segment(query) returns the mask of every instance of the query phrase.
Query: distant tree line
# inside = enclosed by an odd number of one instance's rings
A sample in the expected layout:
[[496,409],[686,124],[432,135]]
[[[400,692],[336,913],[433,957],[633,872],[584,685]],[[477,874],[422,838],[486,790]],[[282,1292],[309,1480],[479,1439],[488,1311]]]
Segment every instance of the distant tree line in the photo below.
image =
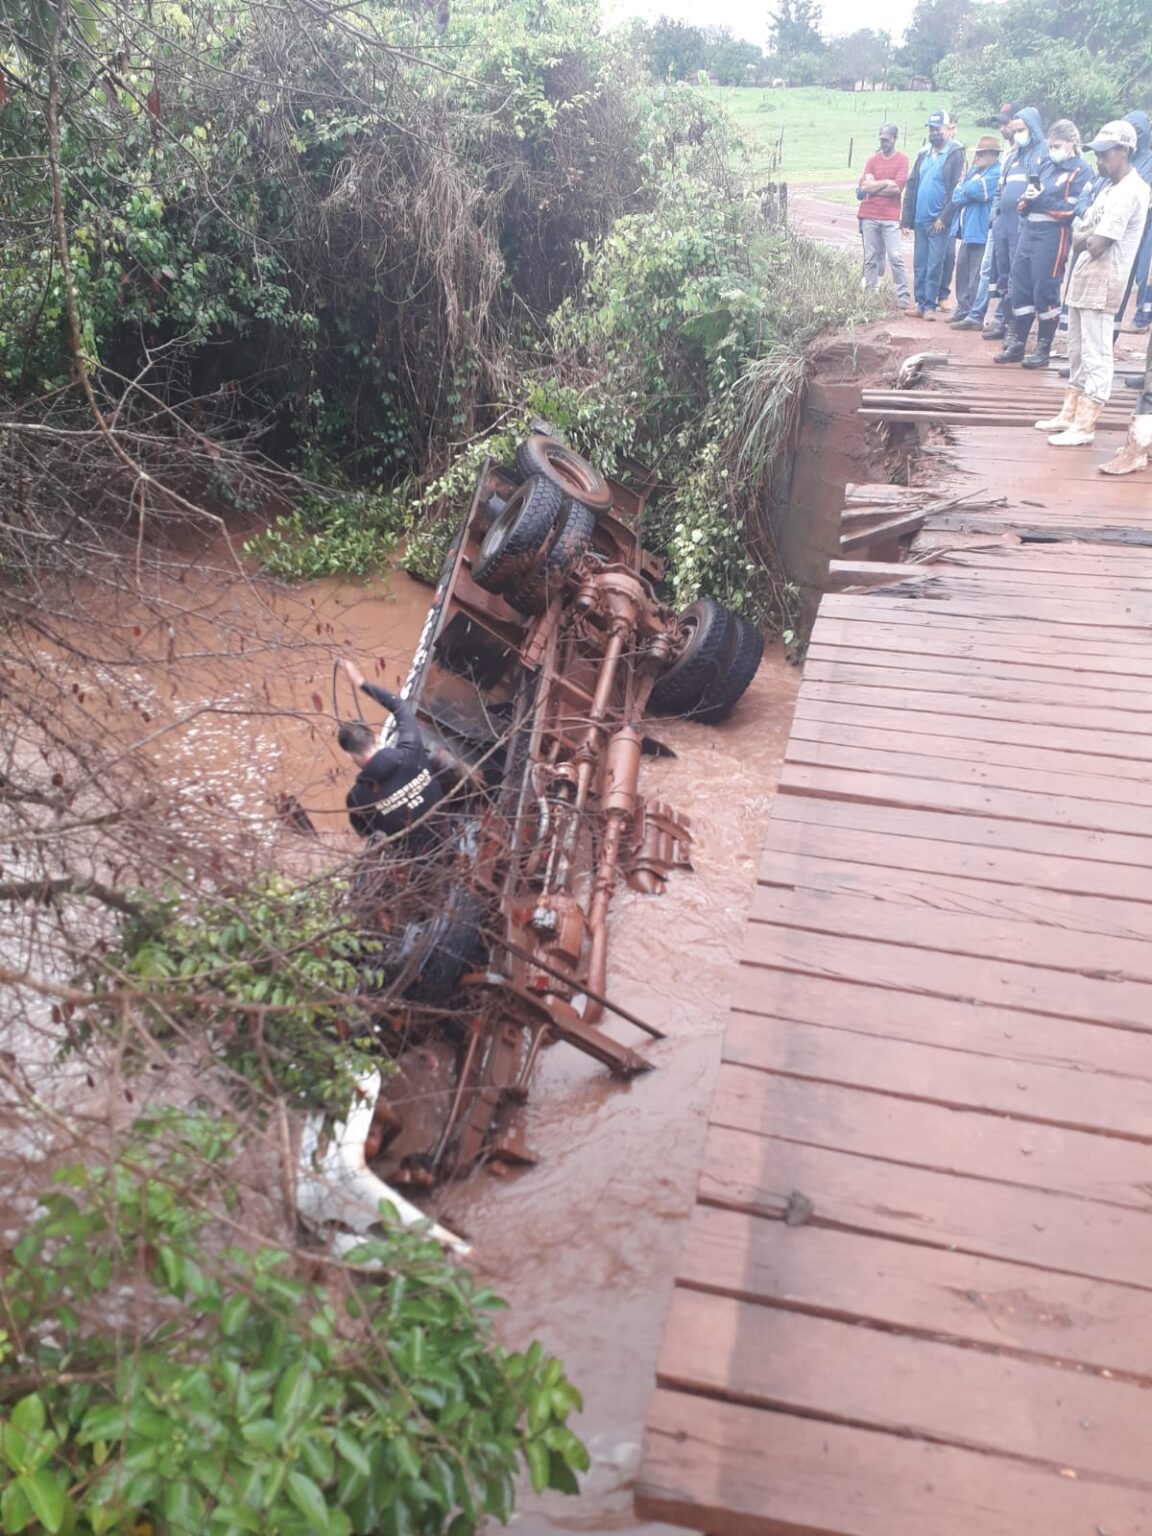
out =
[[938,86],[960,97],[980,115],[990,115],[1005,101],[1032,102],[1047,115],[1072,114],[1089,124],[1152,99],[1152,29],[1148,24],[1148,0],[1067,0],[1057,7],[1044,0],[919,0],[902,42],[881,29],[863,28],[843,36],[825,36],[819,0],[777,0],[767,17],[768,48],[762,49],[722,28],[697,27],[668,17],[631,24],[640,57],[654,78],[665,81],[695,80],[703,73],[720,85],[765,84],[777,79],[794,86]]

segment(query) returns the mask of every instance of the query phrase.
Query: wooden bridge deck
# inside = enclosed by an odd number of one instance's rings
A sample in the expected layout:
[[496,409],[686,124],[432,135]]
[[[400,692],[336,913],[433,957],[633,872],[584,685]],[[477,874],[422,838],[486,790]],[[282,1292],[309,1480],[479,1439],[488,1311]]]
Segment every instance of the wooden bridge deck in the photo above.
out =
[[[768,826],[715,1096],[698,1196],[681,1256],[648,1424],[636,1505],[641,1514],[719,1536],[1128,1536],[1152,1532],[1152,693],[1152,546],[1013,542],[1030,514],[1018,504],[998,514],[1010,542],[969,545],[894,588],[825,597],[812,639],[781,787]],[[1107,481],[1091,486],[1100,525],[1152,528],[1152,487],[1143,476],[1143,502],[1129,480],[1110,513]],[[1043,438],[1011,434],[1042,465]],[[1116,439],[1080,456],[1079,477]]]

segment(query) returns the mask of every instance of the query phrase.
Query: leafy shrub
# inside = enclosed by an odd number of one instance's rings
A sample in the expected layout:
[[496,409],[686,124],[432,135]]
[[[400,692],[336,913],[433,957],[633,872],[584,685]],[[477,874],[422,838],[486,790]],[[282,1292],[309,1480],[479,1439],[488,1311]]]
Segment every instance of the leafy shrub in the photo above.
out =
[[62,1169],[12,1249],[0,1281],[7,1335],[0,1335],[0,1529],[105,1536],[147,1523],[167,1536],[229,1536],[274,1530],[285,1536],[471,1536],[487,1516],[509,1519],[516,1468],[525,1461],[536,1486],[572,1490],[588,1456],[565,1422],[581,1399],[537,1343],[520,1355],[495,1342],[490,1315],[501,1303],[419,1234],[382,1217],[381,1234],[352,1255],[354,1263],[383,1265],[386,1278],[359,1281],[335,1268],[327,1285],[303,1276],[289,1251],[252,1239],[229,1198],[231,1157],[244,1153],[234,1128],[206,1115],[169,1113],[138,1121],[122,1154],[107,1166],[80,1164]]
[[338,881],[299,885],[279,875],[264,875],[225,897],[201,897],[195,902],[173,894],[159,899],[139,893],[140,915],[125,923],[119,948],[99,958],[99,978],[125,978],[137,992],[149,1026],[161,1039],[182,1028],[207,1041],[221,1061],[257,1092],[272,1092],[296,1106],[343,1111],[351,1100],[356,1079],[365,1070],[366,1057],[351,1043],[366,1022],[358,994],[368,956],[343,900],[344,888]]

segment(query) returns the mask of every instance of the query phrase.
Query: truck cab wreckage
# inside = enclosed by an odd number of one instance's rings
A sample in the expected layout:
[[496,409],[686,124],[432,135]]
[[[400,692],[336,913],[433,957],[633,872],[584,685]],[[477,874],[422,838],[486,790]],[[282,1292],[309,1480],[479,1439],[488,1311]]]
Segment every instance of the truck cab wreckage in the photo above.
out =
[[717,722],[728,714],[754,677],[764,647],[760,631],[708,598],[677,614],[659,595],[663,564],[642,546],[643,513],[656,485],[650,476],[608,481],[554,437],[537,431],[518,450],[514,469],[486,463],[441,574],[403,693],[416,712],[445,796],[417,837],[371,840],[361,859],[352,891],[362,929],[379,943],[380,1009],[376,1029],[387,1067],[361,1084],[361,1099],[340,1127],[308,1126],[298,1188],[300,1213],[311,1225],[368,1230],[386,1199],[406,1221],[422,1214],[398,1194],[466,1174],[481,1163],[531,1164],[516,1118],[543,1047],[557,1041],[576,1047],[622,1078],[650,1069],[649,1060],[602,1029],[606,1012],[658,1038],[660,1033],[606,997],[609,905],[620,881],[645,894],[660,895],[672,870],[690,868],[691,834],[687,819],[639,792],[643,755],[665,750],[640,728],[648,711]]

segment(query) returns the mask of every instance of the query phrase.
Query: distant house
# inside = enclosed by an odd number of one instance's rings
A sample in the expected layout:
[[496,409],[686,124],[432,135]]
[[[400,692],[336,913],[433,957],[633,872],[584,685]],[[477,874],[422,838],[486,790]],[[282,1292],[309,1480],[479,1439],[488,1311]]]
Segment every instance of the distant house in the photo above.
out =
[[926,91],[933,89],[933,83],[931,78],[924,75],[918,74],[910,77],[908,82],[907,89],[911,91]]

